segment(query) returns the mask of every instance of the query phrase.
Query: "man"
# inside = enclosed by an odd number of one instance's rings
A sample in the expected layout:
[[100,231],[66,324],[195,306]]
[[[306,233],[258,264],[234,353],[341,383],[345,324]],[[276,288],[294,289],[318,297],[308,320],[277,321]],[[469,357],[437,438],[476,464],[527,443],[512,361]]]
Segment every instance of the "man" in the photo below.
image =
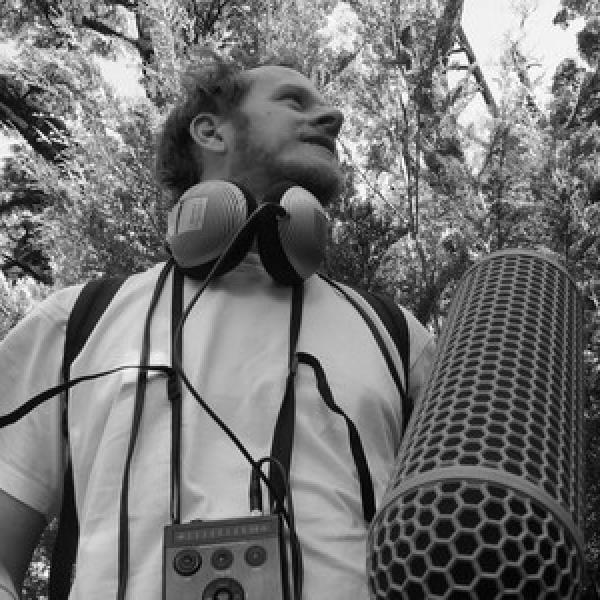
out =
[[[123,568],[119,514],[139,374],[133,368],[72,388],[69,399],[69,445],[72,457],[80,531],[76,575],[70,597],[85,600],[106,600],[126,592],[126,598],[150,600],[162,597],[162,528],[170,522],[171,416],[164,375],[149,371],[141,418],[127,486],[129,547]],[[177,197],[197,181],[224,180],[243,185],[259,202],[272,185],[283,180],[305,187],[325,205],[335,200],[343,178],[334,145],[342,123],[342,113],[329,106],[310,81],[292,68],[267,65],[236,74],[217,60],[214,70],[195,73],[187,98],[165,123],[158,153],[158,177]],[[256,460],[269,455],[288,373],[291,291],[268,276],[254,251],[238,267],[212,282],[195,305],[183,327],[183,369],[194,387]],[[304,558],[304,600],[367,599],[365,542],[367,526],[363,517],[360,488],[344,420],[327,408],[317,389],[313,370],[300,364],[295,381],[296,409],[290,479],[298,534]],[[377,502],[381,500],[400,442],[403,418],[399,395],[372,334],[351,303],[320,278],[312,275],[304,283],[302,317],[296,349],[319,358],[334,398],[358,428],[370,470]],[[45,524],[60,508],[65,450],[61,428],[60,402],[52,399],[18,423],[0,431],[0,600],[17,597],[32,551]],[[227,436],[188,393],[184,393],[181,435],[181,522],[247,516],[249,465]],[[59,291],[10,332],[0,351],[0,412],[6,413],[59,380],[66,323],[80,286]],[[138,363],[144,335],[144,320],[161,266],[127,279],[70,369],[72,377]],[[171,365],[171,273],[149,323],[149,365]],[[410,334],[410,395],[417,398],[425,381],[432,354],[431,335],[407,312]],[[193,296],[201,282],[185,278],[184,303]]]

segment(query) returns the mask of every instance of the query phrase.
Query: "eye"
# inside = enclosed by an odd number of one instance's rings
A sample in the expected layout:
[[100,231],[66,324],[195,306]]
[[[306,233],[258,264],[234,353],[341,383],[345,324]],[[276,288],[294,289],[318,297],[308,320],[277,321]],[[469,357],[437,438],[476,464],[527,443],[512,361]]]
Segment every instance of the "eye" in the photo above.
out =
[[299,94],[295,93],[289,93],[282,97],[284,101],[294,108],[299,109],[303,108],[303,99]]

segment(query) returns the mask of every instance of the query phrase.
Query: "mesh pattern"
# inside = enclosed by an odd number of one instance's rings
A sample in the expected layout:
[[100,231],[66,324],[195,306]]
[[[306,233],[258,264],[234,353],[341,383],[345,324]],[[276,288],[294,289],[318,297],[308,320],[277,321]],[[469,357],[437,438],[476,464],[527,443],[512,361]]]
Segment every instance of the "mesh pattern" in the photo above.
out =
[[532,252],[518,250],[495,253],[474,266],[460,282],[440,341],[437,358],[425,394],[408,427],[383,505],[370,530],[368,568],[372,597],[390,599],[449,598],[486,600],[575,598],[582,574],[580,541],[582,472],[582,320],[579,295],[574,283],[560,266]]
[[407,493],[386,509],[381,517],[376,534],[371,541],[370,572],[369,580],[372,598],[390,600],[495,600],[539,599],[558,600],[577,598],[582,575],[576,548],[567,530],[559,524],[551,513],[537,502],[512,490],[482,482],[446,481],[432,484]]
[[439,347],[438,358],[414,424],[407,432],[402,459],[392,487],[414,474],[449,466],[478,466],[497,469],[522,477],[543,490],[570,513],[578,526],[581,522],[581,440],[582,433],[581,394],[582,376],[580,364],[582,323],[577,289],[563,270],[553,263],[528,254],[498,253],[470,270],[457,292]]

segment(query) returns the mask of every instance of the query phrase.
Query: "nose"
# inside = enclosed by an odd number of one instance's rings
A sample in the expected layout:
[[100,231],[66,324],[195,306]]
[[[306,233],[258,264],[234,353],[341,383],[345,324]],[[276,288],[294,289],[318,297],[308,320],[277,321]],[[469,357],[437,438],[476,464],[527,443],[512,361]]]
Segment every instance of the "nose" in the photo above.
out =
[[327,134],[333,137],[337,137],[342,126],[344,118],[343,113],[339,110],[330,106],[326,106],[321,109],[318,115],[314,120],[314,124]]

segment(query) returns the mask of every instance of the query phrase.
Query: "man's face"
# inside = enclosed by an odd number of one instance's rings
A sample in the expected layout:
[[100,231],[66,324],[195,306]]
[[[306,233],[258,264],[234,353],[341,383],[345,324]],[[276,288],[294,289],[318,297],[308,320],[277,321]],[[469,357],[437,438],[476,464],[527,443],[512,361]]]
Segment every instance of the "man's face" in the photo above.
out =
[[282,180],[290,180],[309,190],[325,205],[332,201],[339,192],[342,181],[342,175],[335,144],[344,116],[337,110],[327,104],[311,82],[297,71],[284,67],[266,66],[247,71],[244,76],[250,78],[250,88],[240,105],[236,119],[236,137],[231,157],[232,163],[231,173],[234,180],[258,183],[263,189]]

